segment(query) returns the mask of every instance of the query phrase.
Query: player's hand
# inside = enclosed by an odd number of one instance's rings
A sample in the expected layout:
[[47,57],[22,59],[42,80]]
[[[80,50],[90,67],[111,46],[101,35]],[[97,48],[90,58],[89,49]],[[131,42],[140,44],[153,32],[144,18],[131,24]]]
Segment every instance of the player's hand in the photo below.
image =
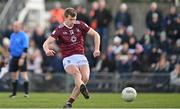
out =
[[53,50],[47,50],[46,53],[47,56],[54,56],[55,55],[55,51]]
[[94,57],[96,57],[100,56],[100,51],[99,50],[95,50],[93,54]]
[[20,58],[18,62],[18,66],[20,67],[23,66],[24,62],[24,58]]

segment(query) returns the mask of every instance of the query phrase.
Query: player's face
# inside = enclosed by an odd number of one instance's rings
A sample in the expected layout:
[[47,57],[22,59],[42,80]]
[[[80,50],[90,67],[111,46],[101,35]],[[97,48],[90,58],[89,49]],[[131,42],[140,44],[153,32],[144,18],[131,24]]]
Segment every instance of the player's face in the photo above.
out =
[[65,21],[68,26],[71,27],[75,24],[76,19],[76,15],[75,17],[71,17],[69,14],[69,16],[65,18]]

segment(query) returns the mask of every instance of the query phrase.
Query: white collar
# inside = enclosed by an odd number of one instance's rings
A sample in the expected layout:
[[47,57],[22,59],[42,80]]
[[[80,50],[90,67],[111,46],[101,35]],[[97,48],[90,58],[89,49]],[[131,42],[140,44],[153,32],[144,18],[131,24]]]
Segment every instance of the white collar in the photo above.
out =
[[69,27],[69,26],[65,24],[65,22],[62,23],[69,29],[71,29],[75,26],[74,25],[71,27]]

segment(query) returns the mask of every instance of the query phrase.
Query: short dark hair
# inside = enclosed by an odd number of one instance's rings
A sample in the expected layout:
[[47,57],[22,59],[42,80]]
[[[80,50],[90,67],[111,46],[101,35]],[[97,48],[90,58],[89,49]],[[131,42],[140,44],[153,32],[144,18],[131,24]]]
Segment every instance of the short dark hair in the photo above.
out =
[[65,17],[68,17],[69,14],[72,18],[73,17],[77,16],[77,13],[75,9],[73,8],[66,8],[64,14]]

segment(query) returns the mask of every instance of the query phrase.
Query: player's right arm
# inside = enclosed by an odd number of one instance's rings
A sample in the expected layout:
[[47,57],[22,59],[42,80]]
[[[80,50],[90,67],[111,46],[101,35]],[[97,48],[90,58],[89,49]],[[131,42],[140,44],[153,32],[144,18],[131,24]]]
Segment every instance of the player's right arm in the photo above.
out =
[[50,46],[53,42],[54,44],[55,38],[51,36],[49,36],[46,40],[43,45],[43,48],[47,56],[54,56],[55,52]]

